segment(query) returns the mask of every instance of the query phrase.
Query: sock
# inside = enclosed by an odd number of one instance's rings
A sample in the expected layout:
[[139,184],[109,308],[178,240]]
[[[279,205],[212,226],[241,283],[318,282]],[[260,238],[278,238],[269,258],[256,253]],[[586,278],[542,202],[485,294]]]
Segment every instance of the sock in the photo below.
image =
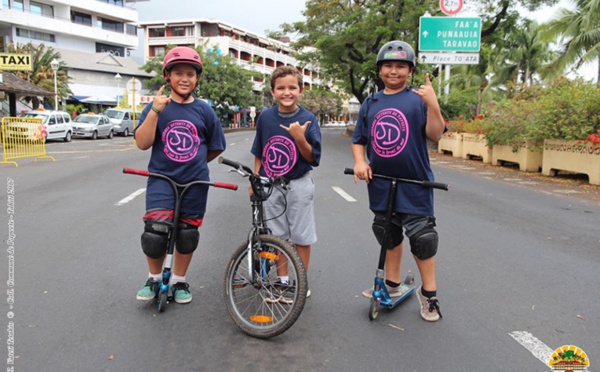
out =
[[172,276],[170,280],[170,284],[173,285],[174,285],[179,282],[186,282],[186,280],[185,276],[181,276],[173,275]]
[[422,295],[428,298],[431,298],[436,296],[437,291],[426,291],[422,286],[421,291]]
[[289,284],[289,276],[279,276],[279,278],[282,284]]
[[162,273],[155,274],[149,273],[147,277],[157,281],[160,281],[162,277]]
[[392,288],[396,288],[400,286],[400,283],[392,282],[394,281],[388,280],[386,278],[385,283],[386,285]]

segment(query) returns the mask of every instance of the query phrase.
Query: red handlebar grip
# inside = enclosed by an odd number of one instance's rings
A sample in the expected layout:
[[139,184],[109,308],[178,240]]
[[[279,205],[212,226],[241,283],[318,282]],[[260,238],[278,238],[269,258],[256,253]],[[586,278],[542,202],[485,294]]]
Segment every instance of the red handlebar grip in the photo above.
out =
[[214,182],[214,186],[217,187],[221,188],[225,188],[233,190],[237,190],[238,189],[238,185],[237,184],[233,184],[218,182]]
[[123,168],[123,173],[132,174],[143,176],[149,176],[149,171],[145,170],[140,170],[127,167]]

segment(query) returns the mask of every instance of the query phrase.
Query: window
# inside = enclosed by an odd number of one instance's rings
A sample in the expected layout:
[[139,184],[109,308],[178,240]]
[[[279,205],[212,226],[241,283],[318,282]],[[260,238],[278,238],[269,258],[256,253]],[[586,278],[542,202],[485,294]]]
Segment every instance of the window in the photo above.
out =
[[137,26],[135,25],[130,24],[126,24],[126,33],[129,35],[137,35]]
[[92,19],[91,15],[78,12],[72,10],[71,15],[71,19],[73,23],[75,23],[90,26],[92,25]]
[[149,36],[150,38],[155,37],[165,37],[165,29],[163,28],[149,28]]
[[154,56],[156,56],[160,55],[165,54],[165,47],[159,46],[155,46],[154,49]]
[[184,27],[173,27],[171,30],[171,36],[176,37],[183,36],[185,35],[185,31]]
[[33,14],[53,18],[54,16],[53,8],[51,5],[39,3],[31,0],[30,5],[30,12]]
[[123,23],[110,20],[102,18],[98,18],[97,22],[97,26],[105,30],[123,33],[124,31],[124,25]]
[[13,9],[21,11],[24,11],[24,1],[22,0],[13,0]]
[[17,36],[29,39],[33,39],[38,40],[50,42],[55,42],[55,37],[53,34],[43,33],[44,32],[30,31],[25,29],[17,28],[16,31]]
[[10,5],[9,0],[2,0],[3,8],[4,9],[10,9]]

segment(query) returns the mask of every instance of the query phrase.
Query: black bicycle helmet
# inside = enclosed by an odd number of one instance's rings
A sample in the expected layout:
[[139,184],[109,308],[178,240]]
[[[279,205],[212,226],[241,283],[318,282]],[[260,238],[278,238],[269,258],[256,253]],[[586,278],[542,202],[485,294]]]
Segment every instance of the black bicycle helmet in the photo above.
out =
[[416,56],[413,48],[407,43],[403,41],[396,40],[385,43],[380,49],[377,55],[377,66],[379,67],[383,61],[404,61],[410,63],[412,68],[416,66]]

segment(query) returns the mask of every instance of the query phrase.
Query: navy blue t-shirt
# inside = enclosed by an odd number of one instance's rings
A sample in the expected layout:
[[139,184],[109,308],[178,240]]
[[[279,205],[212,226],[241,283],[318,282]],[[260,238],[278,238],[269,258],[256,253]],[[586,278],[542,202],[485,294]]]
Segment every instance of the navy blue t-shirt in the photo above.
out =
[[[197,180],[210,181],[207,160],[207,152],[214,150],[225,150],[226,146],[225,137],[219,120],[212,108],[202,100],[196,99],[193,103],[183,104],[171,101],[159,115],[155,140],[151,150],[151,155],[148,166],[149,171],[165,175],[182,184]],[[150,210],[159,208],[174,209],[174,197],[172,189],[166,181],[150,176],[147,183],[146,200],[146,209]],[[181,209],[181,214],[193,216],[203,216],[206,209],[208,186],[198,185],[187,191]],[[140,117],[140,124],[144,121],[153,104],[149,103],[144,109]]]
[[[321,132],[315,115],[301,106],[297,113],[289,117],[279,114],[276,106],[264,110],[260,115],[257,124],[255,139],[250,152],[261,160],[260,175],[271,177],[283,176],[289,179],[296,179],[302,177],[314,167],[319,165],[321,153]],[[313,151],[314,161],[310,163],[302,157],[294,139],[285,129],[281,128],[280,124],[288,127],[292,123],[298,121],[302,126],[307,120],[311,122],[306,129],[305,136]]]
[[[425,130],[427,119],[427,107],[420,97],[413,93],[411,86],[401,92],[390,95],[385,95],[382,90],[374,94],[372,98],[364,101],[359,111],[358,118],[352,140],[353,144],[361,144],[366,146],[366,154],[373,173],[380,174],[392,177],[434,181],[433,173],[430,167]],[[433,216],[433,193],[432,189],[409,183],[399,183],[395,207],[395,211],[401,213],[429,216]],[[386,211],[391,181],[374,177],[368,184],[370,204],[370,209],[374,211]],[[366,108],[368,104],[368,115],[365,121]]]

